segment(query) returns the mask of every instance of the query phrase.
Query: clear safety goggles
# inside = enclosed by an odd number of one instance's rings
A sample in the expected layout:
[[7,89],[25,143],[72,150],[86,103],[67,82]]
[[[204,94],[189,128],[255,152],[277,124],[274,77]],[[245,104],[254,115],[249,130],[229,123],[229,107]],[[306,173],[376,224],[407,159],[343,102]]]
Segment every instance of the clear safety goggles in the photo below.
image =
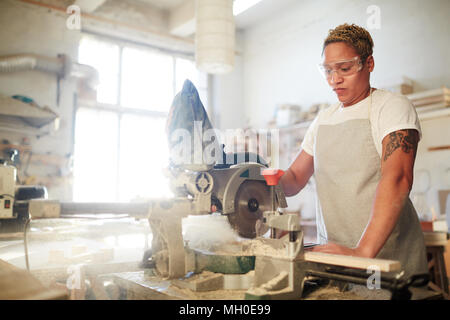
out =
[[350,76],[358,72],[362,69],[363,65],[358,55],[353,58],[346,60],[342,60],[327,64],[319,64],[318,66],[321,73],[327,80],[331,79],[333,72],[336,72],[339,77],[345,77]]

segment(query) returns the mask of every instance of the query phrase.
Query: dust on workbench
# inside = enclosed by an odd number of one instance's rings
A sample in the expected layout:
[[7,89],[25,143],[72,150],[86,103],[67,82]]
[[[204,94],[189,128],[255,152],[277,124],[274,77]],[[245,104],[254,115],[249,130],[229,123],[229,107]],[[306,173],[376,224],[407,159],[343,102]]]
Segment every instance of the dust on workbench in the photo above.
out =
[[[188,299],[197,300],[240,300],[245,299],[245,292],[248,290],[218,290],[202,292],[195,292],[187,288],[180,288],[174,285],[170,285],[170,291],[177,292]],[[365,300],[365,298],[352,291],[341,291],[337,286],[331,285],[328,285],[311,290],[301,298],[305,300]],[[200,273],[198,277],[202,277]]]
[[[368,298],[363,295],[359,295],[353,288],[351,291],[343,290],[333,284],[317,285],[309,287],[307,282],[302,299],[307,300],[364,300]],[[180,296],[184,296],[188,299],[199,300],[240,300],[245,298],[245,292],[248,290],[218,290],[199,292],[195,292],[188,288],[181,288],[172,284],[169,287],[172,292],[177,292]],[[214,274],[208,271],[203,272],[195,275],[185,280],[186,282],[196,281]]]
[[304,300],[365,300],[360,296],[356,295],[355,293],[346,291],[342,292],[338,287],[334,286],[325,286],[327,287],[319,288],[304,296]]
[[180,288],[174,285],[170,285],[170,289],[175,292],[177,292],[182,295],[187,299],[198,300],[243,300],[245,297],[245,292],[248,290],[219,290],[199,292],[195,292],[187,288]]

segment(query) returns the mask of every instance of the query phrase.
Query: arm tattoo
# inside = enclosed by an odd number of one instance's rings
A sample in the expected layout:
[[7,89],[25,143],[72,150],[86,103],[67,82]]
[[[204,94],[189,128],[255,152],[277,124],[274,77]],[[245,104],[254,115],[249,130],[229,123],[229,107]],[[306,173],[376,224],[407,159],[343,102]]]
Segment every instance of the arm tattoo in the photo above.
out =
[[415,130],[399,130],[389,134],[389,140],[387,144],[386,144],[384,156],[384,161],[386,161],[389,156],[397,149],[400,148],[403,152],[408,153],[413,152],[415,158],[419,138],[418,137],[418,132]]

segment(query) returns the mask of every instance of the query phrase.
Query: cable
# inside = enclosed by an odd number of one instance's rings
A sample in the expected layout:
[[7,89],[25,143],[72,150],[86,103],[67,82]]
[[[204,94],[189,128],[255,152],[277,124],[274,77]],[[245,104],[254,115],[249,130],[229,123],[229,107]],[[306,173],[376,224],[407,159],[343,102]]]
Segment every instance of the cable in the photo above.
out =
[[1,194],[0,197],[1,198],[5,196],[9,196],[8,197],[14,198],[14,196],[9,194]]
[[24,232],[24,243],[25,257],[26,267],[29,272],[30,270],[29,264],[28,251],[28,247],[27,234],[27,230],[31,220],[31,218],[28,218],[25,223]]

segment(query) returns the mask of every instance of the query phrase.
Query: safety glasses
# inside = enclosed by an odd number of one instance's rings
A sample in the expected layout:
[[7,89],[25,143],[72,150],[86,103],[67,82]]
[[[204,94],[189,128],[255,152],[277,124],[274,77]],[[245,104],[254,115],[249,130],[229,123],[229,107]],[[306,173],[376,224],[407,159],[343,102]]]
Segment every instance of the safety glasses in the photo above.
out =
[[352,58],[352,59],[336,61],[328,64],[319,64],[318,66],[319,70],[324,77],[328,80],[332,78],[333,71],[336,72],[339,77],[345,77],[350,76],[358,72],[362,69],[363,65],[358,55]]

